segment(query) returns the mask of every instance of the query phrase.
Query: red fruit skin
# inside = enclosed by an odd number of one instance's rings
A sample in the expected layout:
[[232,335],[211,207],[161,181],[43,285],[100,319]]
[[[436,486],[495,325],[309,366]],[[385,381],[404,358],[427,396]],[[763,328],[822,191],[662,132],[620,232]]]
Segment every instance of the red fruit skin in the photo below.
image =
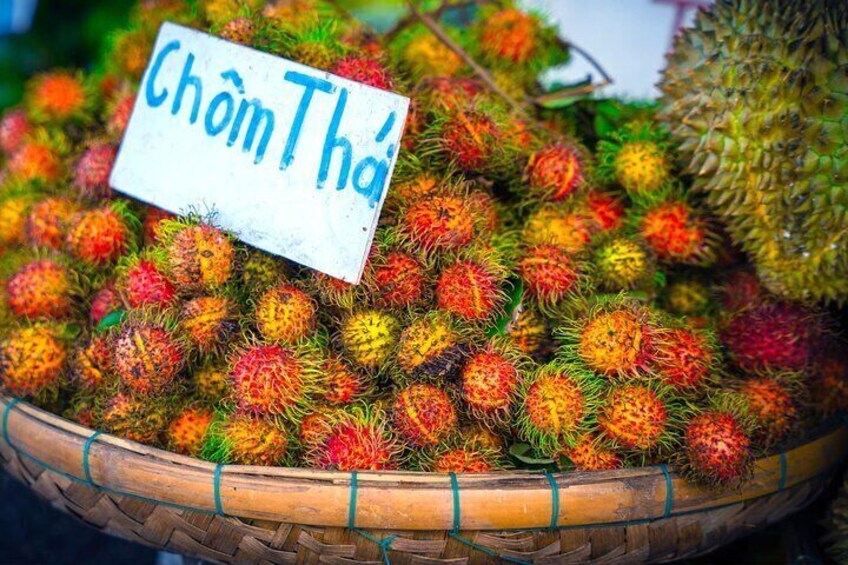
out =
[[518,271],[526,286],[529,293],[544,303],[556,303],[568,295],[576,286],[579,276],[569,255],[563,250],[554,245],[548,244],[542,244],[528,250],[518,264]]
[[107,119],[106,127],[109,134],[116,138],[122,137],[132,113],[135,102],[135,96],[131,94],[126,94],[115,102]]
[[142,228],[142,232],[145,244],[152,245],[159,242],[159,228],[161,220],[172,219],[176,216],[162,209],[152,206],[147,206]]
[[472,321],[478,321],[488,319],[494,313],[501,299],[501,295],[497,277],[488,272],[483,266],[472,261],[460,261],[445,269],[442,273],[437,284],[436,291],[437,304],[440,309],[450,312],[462,319]]
[[677,390],[686,391],[699,388],[707,376],[712,360],[712,353],[707,346],[705,339],[699,335],[687,329],[676,329],[668,332],[656,346],[655,351],[657,369],[664,381]]
[[411,256],[404,253],[396,252],[389,254],[381,264],[374,267],[372,278],[375,286],[375,296],[381,303],[390,308],[408,306],[420,300],[424,295],[426,283],[424,268],[420,262]]
[[800,371],[809,367],[814,360],[817,347],[825,334],[821,317],[814,312],[798,305],[782,302],[770,304],[763,304],[737,314],[721,333],[721,339],[737,366],[744,371],[752,373],[767,371]]
[[103,318],[112,312],[120,308],[121,304],[119,296],[113,285],[108,284],[96,292],[92,298],[89,318],[94,326],[99,325]]
[[746,270],[738,270],[728,276],[721,288],[721,299],[724,309],[730,312],[737,312],[747,308],[755,306],[761,302],[766,293],[758,279],[754,273]]
[[71,300],[69,294],[69,275],[67,270],[60,265],[48,259],[34,261],[26,265],[8,280],[5,289],[7,302],[10,310],[17,316],[29,318],[60,318],[68,315],[71,310]]
[[750,439],[736,418],[730,413],[718,411],[710,411],[693,418],[687,426],[684,433],[684,447],[688,465],[697,476],[710,483],[725,484],[733,484],[745,479],[750,469],[751,458]]
[[269,416],[284,415],[292,409],[303,399],[305,394],[303,368],[292,350],[278,345],[252,346],[237,356],[233,363],[230,375],[241,411],[257,416]]
[[391,75],[384,65],[377,60],[369,57],[364,57],[356,55],[348,55],[340,60],[331,68],[330,72],[342,77],[362,83],[377,88],[385,90],[390,90],[394,84]]
[[66,242],[71,253],[80,260],[95,266],[104,266],[114,262],[128,250],[130,234],[124,219],[117,213],[109,208],[105,207],[81,213],[76,218],[66,238]]
[[24,111],[20,109],[15,109],[5,113],[0,121],[0,148],[7,156],[17,151],[21,146],[25,137],[31,131],[31,125]]
[[403,437],[413,444],[420,446],[430,446],[438,444],[444,437],[456,427],[457,421],[456,411],[447,393],[438,387],[433,385],[417,383],[409,386],[397,394],[393,408],[393,422],[395,427]]
[[583,181],[584,175],[584,166],[576,148],[558,143],[543,148],[532,155],[526,169],[525,175],[530,189],[533,193],[550,201],[560,201],[574,192]]
[[92,199],[108,198],[111,194],[111,189],[109,185],[109,177],[117,155],[117,148],[110,144],[97,143],[89,147],[76,164],[74,171],[74,183],[84,197]]
[[355,422],[346,422],[334,427],[326,441],[324,466],[342,471],[365,470],[375,471],[396,469],[397,465],[394,457],[395,447],[393,443],[385,440],[381,428]]
[[616,229],[621,226],[626,211],[623,202],[614,196],[600,191],[592,191],[587,196],[586,203],[591,215],[602,231]]
[[176,292],[174,285],[151,261],[141,260],[126,272],[124,279],[123,291],[130,306],[134,308],[140,308],[146,306],[155,306],[162,308],[169,306],[174,300]]
[[173,382],[183,366],[185,360],[183,348],[165,328],[152,323],[138,323],[126,326],[117,337],[114,344],[114,367],[117,374],[127,387],[138,393],[149,394],[160,392]]
[[443,128],[441,142],[446,153],[461,170],[469,172],[477,172],[485,168],[494,150],[495,140],[500,137],[500,133],[494,121],[484,113],[475,111],[463,110],[456,112],[448,121]]

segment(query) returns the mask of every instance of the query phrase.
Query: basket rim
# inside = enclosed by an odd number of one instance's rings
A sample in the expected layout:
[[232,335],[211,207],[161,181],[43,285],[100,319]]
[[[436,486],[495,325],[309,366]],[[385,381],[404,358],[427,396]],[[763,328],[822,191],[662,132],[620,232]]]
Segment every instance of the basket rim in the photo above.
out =
[[848,453],[848,429],[841,421],[818,431],[810,440],[783,453],[768,456],[756,461],[753,478],[740,489],[717,491],[691,484],[670,466],[635,467],[611,471],[554,473],[516,470],[492,473],[451,475],[408,471],[362,472],[353,473],[302,468],[219,465],[136,443],[86,428],[20,400],[0,395],[3,440],[0,449],[7,457],[15,453],[71,480],[109,492],[173,507],[240,518],[323,526],[410,530],[499,530],[624,525],[703,511],[763,497],[824,475]]

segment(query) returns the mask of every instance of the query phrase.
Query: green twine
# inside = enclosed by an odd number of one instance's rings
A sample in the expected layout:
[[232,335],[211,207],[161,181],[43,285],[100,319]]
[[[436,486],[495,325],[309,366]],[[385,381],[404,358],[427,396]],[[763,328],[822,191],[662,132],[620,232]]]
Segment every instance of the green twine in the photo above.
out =
[[13,398],[5,407],[2,420],[3,428],[2,432],[5,443],[9,445],[13,449],[17,450],[10,440],[8,433],[8,421],[11,410],[22,400],[18,398]]
[[549,528],[551,530],[557,529],[560,509],[559,487],[553,474],[546,470],[545,475],[551,487],[552,503],[551,520]]
[[348,518],[348,523],[347,527],[364,538],[379,546],[382,553],[383,561],[385,565],[391,565],[389,554],[392,543],[397,536],[391,535],[381,539],[374,536],[356,526],[356,517],[358,494],[358,472],[352,471],[350,481],[350,496]]
[[453,525],[452,532],[457,533],[460,531],[460,517],[461,511],[459,489],[456,473],[452,472],[449,473],[453,500]]
[[224,465],[220,463],[216,465],[213,476],[213,495],[216,515],[217,514],[222,516],[225,515],[222,502],[220,485],[222,472]]
[[659,466],[665,478],[666,486],[666,497],[664,514],[664,518],[670,518],[672,514],[672,508],[674,496],[673,484],[666,464],[660,464]]
[[356,529],[355,523],[356,521],[357,497],[358,493],[358,473],[354,471],[351,472],[350,487],[350,495],[348,519],[348,523],[347,527],[350,529]]
[[782,452],[779,455],[780,471],[780,475],[778,487],[778,492],[785,490],[787,479],[787,459],[786,454]]
[[102,432],[100,431],[95,431],[86,441],[83,448],[82,457],[82,465],[83,471],[86,481],[90,486],[94,487],[98,486],[94,482],[91,473],[89,459],[90,450],[93,443]]
[[355,527],[350,529],[359,535],[377,545],[380,549],[382,553],[382,560],[385,565],[391,565],[391,561],[389,555],[393,541],[396,539],[397,535],[390,535],[381,539],[376,537],[361,529]]

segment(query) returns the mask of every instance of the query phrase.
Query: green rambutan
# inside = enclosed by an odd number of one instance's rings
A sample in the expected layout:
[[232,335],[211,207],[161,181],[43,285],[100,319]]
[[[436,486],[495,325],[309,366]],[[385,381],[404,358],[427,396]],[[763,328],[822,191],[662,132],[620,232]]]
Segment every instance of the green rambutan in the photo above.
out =
[[66,237],[66,244],[70,253],[79,260],[89,265],[97,267],[103,267],[114,263],[123,255],[130,251],[134,245],[134,238],[125,216],[115,206],[105,206],[100,208],[78,213],[73,219]]
[[416,26],[405,31],[403,35],[394,40],[398,54],[402,61],[416,77],[447,77],[456,75],[465,67],[459,56],[430,31],[422,26]]
[[0,379],[6,392],[15,396],[40,396],[54,393],[58,388],[64,376],[65,364],[68,354],[66,346],[58,337],[56,329],[45,325],[35,325],[12,330],[0,343]]
[[8,308],[15,316],[31,319],[41,318],[56,319],[63,318],[69,315],[72,309],[72,276],[68,269],[58,262],[51,259],[38,259],[26,264],[8,279],[5,286],[5,297]]
[[199,292],[219,289],[229,282],[235,267],[235,248],[229,236],[221,230],[208,224],[187,224],[179,220],[161,222],[160,227],[165,245],[170,274],[180,291],[187,292]]
[[285,279],[285,266],[282,261],[267,253],[258,250],[252,249],[247,256],[242,266],[241,275],[241,282],[243,287],[248,290],[254,296],[259,296],[272,286]]
[[89,145],[73,167],[73,183],[83,197],[88,199],[97,200],[110,197],[112,191],[109,185],[109,179],[117,154],[117,147],[109,143],[94,142]]
[[195,350],[201,355],[218,355],[226,349],[238,329],[238,320],[236,306],[233,301],[223,296],[202,296],[188,300],[182,305],[179,315],[179,325],[182,332]]
[[688,277],[674,280],[668,283],[664,290],[663,297],[663,304],[668,311],[674,314],[689,316],[696,316],[705,314],[709,309],[712,302],[712,293],[709,287],[698,279]]
[[166,431],[166,442],[169,450],[185,455],[194,457],[200,454],[206,434],[214,418],[213,412],[207,409],[196,407],[188,407],[183,410],[172,419]]
[[457,430],[458,420],[456,409],[448,393],[443,389],[433,384],[419,383],[413,383],[400,390],[395,394],[392,406],[392,423],[401,436],[410,443],[420,447],[437,445],[445,439],[448,435]]
[[32,130],[32,126],[26,113],[23,109],[18,108],[5,111],[0,120],[0,150],[8,156],[16,152],[22,145],[25,139]]
[[402,461],[402,455],[404,444],[390,425],[388,418],[382,410],[376,407],[357,404],[333,413],[329,417],[320,419],[315,434],[323,440],[312,443],[306,457],[307,462],[314,467],[344,471],[366,470],[375,471],[398,469]]
[[650,197],[660,192],[672,178],[671,159],[667,150],[667,143],[665,134],[646,125],[632,124],[613,134],[610,138],[599,142],[598,149],[600,166],[599,171],[602,178],[608,181],[615,180],[631,197],[638,198]]
[[709,410],[692,417],[686,425],[683,436],[684,469],[697,479],[711,485],[737,485],[749,477],[753,468],[753,462],[751,441],[742,422],[729,411]]
[[201,457],[207,460],[223,464],[271,466],[285,465],[290,459],[290,433],[272,421],[243,414],[234,414],[215,419],[208,429],[201,453]]
[[153,394],[161,392],[173,383],[184,367],[186,359],[184,343],[167,327],[161,322],[143,319],[132,319],[122,325],[113,342],[114,358],[113,368],[123,384],[133,391],[142,394]]
[[321,377],[305,352],[277,344],[267,345],[256,344],[246,346],[234,352],[229,361],[229,377],[233,387],[233,397],[240,411],[259,417],[282,417],[289,421],[297,421],[305,412],[306,407],[322,392],[319,381]]
[[570,365],[558,362],[552,362],[537,369],[523,384],[519,393],[520,403],[517,413],[517,425],[520,437],[546,456],[553,456],[574,443],[584,432],[592,417],[597,400],[600,383],[592,374]]
[[659,389],[646,385],[637,385],[628,384],[614,386],[608,390],[601,406],[597,417],[600,428],[604,435],[616,445],[622,448],[639,452],[654,452],[669,445],[674,424],[668,401]]
[[656,269],[655,259],[645,245],[634,239],[618,236],[599,243],[593,252],[592,261],[594,279],[598,286],[610,291],[617,291],[628,290],[648,285],[653,282]]
[[466,347],[461,341],[457,326],[449,316],[438,312],[430,312],[411,321],[402,332],[398,341],[396,358],[398,366],[406,376],[444,379],[453,376],[460,369],[466,353]]
[[532,154],[526,167],[524,175],[524,186],[530,195],[541,200],[553,202],[561,201],[579,190],[585,182],[587,161],[583,150],[574,145],[557,142],[542,148]]
[[367,309],[352,312],[343,319],[340,326],[340,340],[349,358],[363,368],[374,370],[384,367],[397,345],[400,328],[400,321],[391,314],[380,310]]
[[40,201],[32,207],[26,219],[25,228],[26,239],[33,246],[57,250],[61,248],[64,242],[68,227],[72,219],[79,211],[78,205],[70,199],[62,197],[51,197]]
[[260,296],[256,304],[255,313],[257,328],[261,334],[266,340],[289,344],[295,343],[308,337],[315,329],[317,322],[317,304],[307,293],[290,284],[281,283],[269,289]]

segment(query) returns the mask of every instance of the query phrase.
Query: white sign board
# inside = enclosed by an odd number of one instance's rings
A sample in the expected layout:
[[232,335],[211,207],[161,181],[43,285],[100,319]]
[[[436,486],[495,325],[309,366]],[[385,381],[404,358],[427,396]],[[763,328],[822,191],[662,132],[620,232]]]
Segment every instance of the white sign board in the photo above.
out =
[[397,156],[409,103],[409,99],[167,22],[161,28],[109,182],[116,190],[175,213],[215,210],[217,224],[237,234],[242,241],[352,283],[359,282]]

